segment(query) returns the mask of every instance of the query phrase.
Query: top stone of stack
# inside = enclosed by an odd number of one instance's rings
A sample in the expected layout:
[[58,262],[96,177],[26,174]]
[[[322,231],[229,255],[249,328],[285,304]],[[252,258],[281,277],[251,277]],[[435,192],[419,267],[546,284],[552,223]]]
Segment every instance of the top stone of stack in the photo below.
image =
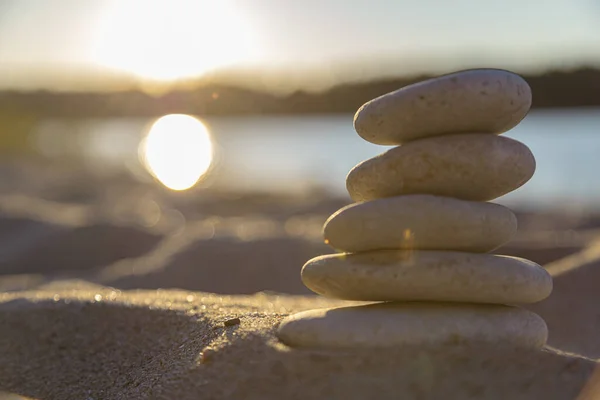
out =
[[370,142],[383,145],[397,145],[417,139],[455,133],[503,133],[513,128],[525,117],[530,108],[532,97],[530,88],[524,79],[512,72],[496,69],[478,69],[455,73],[417,83],[379,97],[363,105],[357,112],[354,118],[354,126],[360,136]]

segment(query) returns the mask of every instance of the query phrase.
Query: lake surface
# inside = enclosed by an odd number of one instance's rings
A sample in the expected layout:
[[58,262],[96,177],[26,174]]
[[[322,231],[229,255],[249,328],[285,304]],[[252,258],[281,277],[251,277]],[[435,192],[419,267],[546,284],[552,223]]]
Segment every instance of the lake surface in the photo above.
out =
[[[361,161],[385,151],[388,147],[374,145],[364,141],[355,132],[352,125],[352,115],[340,115],[251,117],[219,118],[214,117],[200,118],[207,128],[212,139],[215,156],[212,184],[223,188],[284,191],[301,191],[313,185],[325,187],[335,194],[345,195],[345,176],[352,167]],[[522,123],[505,135],[521,141],[530,147],[537,159],[537,172],[528,184],[498,201],[507,204],[517,202],[529,205],[546,205],[564,201],[564,207],[600,206],[600,108],[569,110],[544,110],[531,112]],[[89,164],[106,170],[124,168],[135,170],[141,165],[138,160],[138,146],[153,120],[143,119],[108,119],[73,122],[47,121],[41,125],[35,136],[41,150],[50,156],[60,156],[71,150],[84,155]],[[77,148],[73,150],[73,133],[77,138]]]

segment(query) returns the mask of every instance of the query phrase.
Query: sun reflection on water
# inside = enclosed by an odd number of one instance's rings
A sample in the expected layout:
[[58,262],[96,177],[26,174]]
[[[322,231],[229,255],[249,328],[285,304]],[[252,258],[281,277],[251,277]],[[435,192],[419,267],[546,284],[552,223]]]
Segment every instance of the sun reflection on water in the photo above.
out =
[[209,131],[201,121],[189,115],[174,114],[160,117],[151,127],[147,135],[140,144],[139,149],[140,161],[155,178],[168,188],[179,191],[191,188],[207,173],[213,160],[213,147]]

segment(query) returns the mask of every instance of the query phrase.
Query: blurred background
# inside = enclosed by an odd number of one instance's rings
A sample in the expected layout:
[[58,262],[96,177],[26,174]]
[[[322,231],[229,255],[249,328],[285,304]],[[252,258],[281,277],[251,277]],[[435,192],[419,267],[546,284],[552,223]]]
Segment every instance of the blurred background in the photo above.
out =
[[506,68],[524,75],[534,91],[533,110],[519,126],[506,134],[527,144],[536,156],[538,169],[530,183],[497,201],[513,208],[519,216],[520,232],[515,240],[497,252],[527,257],[544,265],[581,250],[598,236],[600,195],[600,4],[593,0],[467,1],[401,0],[0,0],[0,290],[28,289],[56,279],[84,279],[120,289],[141,288],[178,288],[225,293],[250,293],[261,291],[308,293],[298,278],[302,264],[313,256],[334,252],[322,243],[321,228],[328,215],[351,201],[345,191],[345,175],[354,165],[387,149],[361,140],[352,128],[353,112],[367,100],[419,80],[462,69],[480,67]]

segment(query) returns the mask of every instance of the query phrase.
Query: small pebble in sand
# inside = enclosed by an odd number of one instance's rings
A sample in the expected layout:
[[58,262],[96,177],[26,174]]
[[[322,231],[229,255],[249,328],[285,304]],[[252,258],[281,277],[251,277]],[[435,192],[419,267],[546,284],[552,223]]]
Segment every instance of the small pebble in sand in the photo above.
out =
[[225,327],[229,327],[237,325],[239,325],[241,322],[239,318],[235,318],[224,321],[224,325]]
[[205,348],[200,354],[200,363],[205,364],[210,362],[213,358],[214,357],[215,351],[209,348]]

